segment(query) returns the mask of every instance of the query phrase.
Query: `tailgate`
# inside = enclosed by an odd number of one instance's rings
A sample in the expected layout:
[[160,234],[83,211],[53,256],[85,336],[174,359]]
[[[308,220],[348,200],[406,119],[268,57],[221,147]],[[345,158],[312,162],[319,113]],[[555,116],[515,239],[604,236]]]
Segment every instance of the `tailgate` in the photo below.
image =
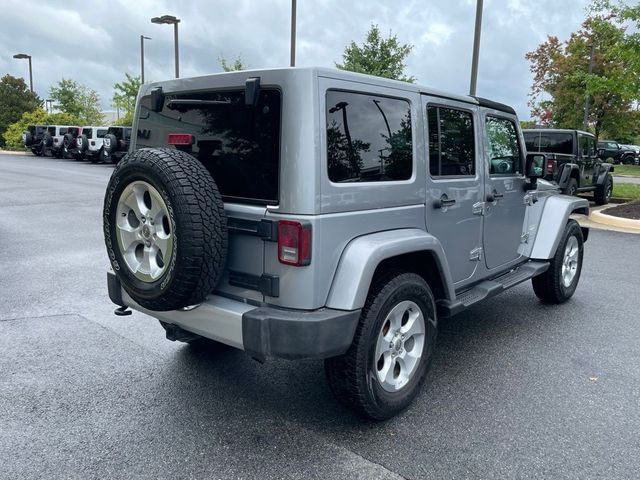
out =
[[266,206],[225,203],[228,225],[228,248],[224,274],[215,291],[231,295],[246,298],[260,302],[264,301],[263,292],[265,286],[263,276],[264,271],[265,233],[264,226],[269,224],[263,221],[266,211]]

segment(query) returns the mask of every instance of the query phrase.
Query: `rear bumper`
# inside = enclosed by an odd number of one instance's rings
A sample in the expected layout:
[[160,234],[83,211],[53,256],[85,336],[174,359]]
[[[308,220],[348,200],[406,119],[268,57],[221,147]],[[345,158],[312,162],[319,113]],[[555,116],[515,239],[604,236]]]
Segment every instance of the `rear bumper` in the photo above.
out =
[[258,307],[239,301],[216,295],[210,295],[199,307],[189,310],[178,310],[163,312],[149,311],[136,304],[123,289],[115,274],[108,272],[108,289],[111,300],[118,305],[125,305],[154,317],[164,322],[176,325],[185,330],[244,350],[251,356],[261,361],[273,357],[291,359],[314,358],[318,359],[327,358],[345,353],[351,344],[360,315],[360,310],[347,311],[324,308],[312,311],[300,310],[289,310],[271,307]]

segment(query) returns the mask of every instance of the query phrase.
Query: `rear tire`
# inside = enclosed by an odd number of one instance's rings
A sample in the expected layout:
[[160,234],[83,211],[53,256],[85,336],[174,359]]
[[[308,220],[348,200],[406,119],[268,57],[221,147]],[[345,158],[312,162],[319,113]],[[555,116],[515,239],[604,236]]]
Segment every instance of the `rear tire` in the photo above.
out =
[[574,178],[570,178],[568,183],[564,190],[563,189],[563,194],[573,196],[575,196],[577,193],[578,184],[576,179]]
[[112,267],[123,287],[135,302],[147,309],[157,311],[168,311],[199,304],[212,292],[222,274],[226,256],[227,242],[226,216],[221,196],[213,179],[203,165],[191,155],[174,149],[164,148],[139,149],[124,157],[115,168],[108,185],[104,201],[103,220],[105,242]]
[[582,231],[578,223],[574,220],[569,220],[566,226],[556,252],[550,263],[549,270],[531,279],[535,295],[545,303],[558,304],[566,302],[574,294],[579,281],[582,267],[584,243]]
[[594,192],[594,200],[597,205],[606,205],[610,200],[612,195],[613,187],[613,179],[611,175],[607,174],[606,178],[602,184],[596,186],[596,190]]
[[325,371],[331,391],[341,401],[362,415],[375,420],[382,420],[390,418],[409,406],[419,392],[424,381],[433,356],[437,334],[437,320],[434,296],[423,278],[413,273],[399,273],[381,277],[372,286],[349,350],[343,355],[325,360]]

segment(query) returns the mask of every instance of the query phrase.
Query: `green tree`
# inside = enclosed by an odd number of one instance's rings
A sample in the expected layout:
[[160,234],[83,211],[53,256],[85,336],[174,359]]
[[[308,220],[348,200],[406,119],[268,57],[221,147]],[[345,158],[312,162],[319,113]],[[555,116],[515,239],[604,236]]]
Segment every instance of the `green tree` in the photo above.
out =
[[79,119],[79,123],[86,124],[98,124],[102,123],[103,119],[100,106],[100,98],[96,91],[89,88],[71,79],[63,79],[59,81],[57,85],[50,88],[49,95],[56,102],[55,106],[65,113],[67,113]]
[[24,113],[34,110],[42,105],[42,101],[35,93],[30,91],[23,78],[17,78],[7,74],[0,81],[0,147],[5,145],[3,134],[9,125],[19,120]]
[[23,113],[17,121],[9,125],[3,134],[3,138],[7,147],[14,149],[23,149],[22,138],[22,133],[26,130],[29,125],[77,125],[81,123],[79,118],[67,113],[59,113],[49,114],[40,107],[32,111]]
[[245,70],[248,68],[243,62],[240,56],[237,56],[233,62],[230,65],[222,54],[218,57],[218,61],[224,72],[228,72],[235,71]]
[[337,68],[346,70],[414,83],[416,79],[412,76],[407,77],[404,71],[406,67],[405,60],[412,50],[414,45],[400,44],[396,35],[389,34],[387,38],[382,38],[378,25],[372,24],[365,41],[361,46],[352,41],[345,49],[342,64],[335,63]]
[[[590,105],[588,122],[597,137],[604,133],[608,136],[617,137],[629,134],[635,127],[632,105],[640,99],[640,62],[637,47],[640,43],[637,34],[629,33],[623,24],[629,21],[628,15],[633,14],[633,9],[613,10],[605,0],[594,3],[580,29],[562,43],[557,37],[551,36],[525,57],[530,61],[534,80],[530,95],[532,114],[543,125],[568,128],[582,127],[583,121],[585,97],[589,97]],[[592,74],[588,74],[589,50],[592,45],[594,50]]]
[[141,85],[141,78],[138,76],[134,77],[125,72],[125,79],[120,83],[115,83],[113,87],[114,89],[114,94],[112,100],[112,106],[121,110],[125,113],[123,118],[132,118],[135,109],[137,96]]

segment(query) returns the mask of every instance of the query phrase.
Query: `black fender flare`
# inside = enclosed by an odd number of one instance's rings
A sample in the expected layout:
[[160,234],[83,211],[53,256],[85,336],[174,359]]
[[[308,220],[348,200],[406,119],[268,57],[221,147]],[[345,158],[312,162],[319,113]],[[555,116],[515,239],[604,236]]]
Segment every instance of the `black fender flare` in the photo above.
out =
[[600,185],[604,184],[608,174],[614,172],[614,167],[612,164],[608,163],[603,163],[599,165],[599,170],[597,174],[597,178],[595,183],[596,185]]
[[[567,186],[570,178],[574,177],[578,182],[578,187],[580,182],[579,167],[577,164],[571,163],[564,163],[558,177],[558,185],[561,189]],[[574,176],[573,172],[576,172]]]

